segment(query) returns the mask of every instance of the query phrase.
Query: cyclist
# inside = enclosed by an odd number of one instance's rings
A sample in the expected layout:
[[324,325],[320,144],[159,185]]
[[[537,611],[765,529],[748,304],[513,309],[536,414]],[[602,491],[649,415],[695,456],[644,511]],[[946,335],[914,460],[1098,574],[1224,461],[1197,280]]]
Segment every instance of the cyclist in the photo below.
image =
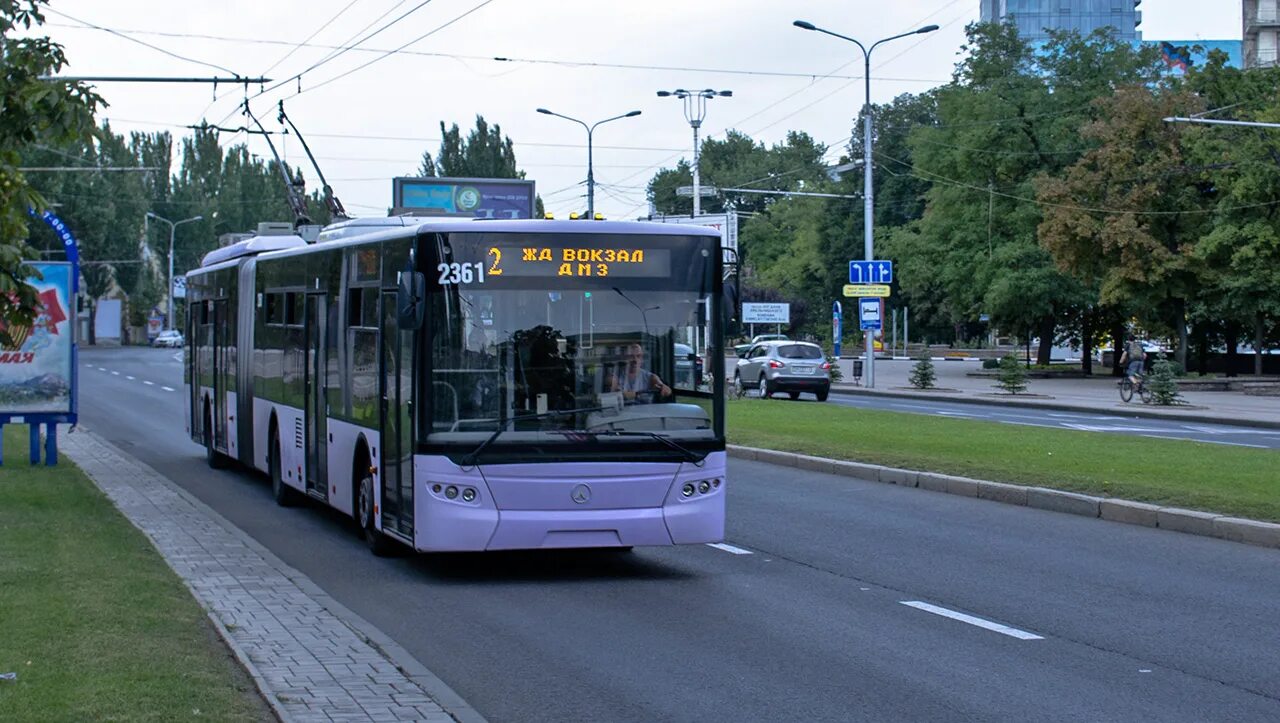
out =
[[1120,364],[1127,365],[1126,373],[1131,383],[1136,387],[1140,387],[1147,354],[1144,347],[1133,334],[1128,334],[1125,348],[1120,359]]

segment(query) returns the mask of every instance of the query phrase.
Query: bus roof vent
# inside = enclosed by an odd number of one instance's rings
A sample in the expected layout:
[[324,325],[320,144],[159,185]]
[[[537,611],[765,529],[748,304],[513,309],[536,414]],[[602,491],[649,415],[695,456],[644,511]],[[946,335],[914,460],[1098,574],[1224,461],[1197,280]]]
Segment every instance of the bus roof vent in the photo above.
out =
[[287,236],[294,235],[294,224],[287,222],[259,222],[257,226],[256,236]]
[[266,252],[307,246],[307,242],[298,235],[261,235],[249,237],[214,250],[205,255],[202,260],[201,266],[207,266],[242,257],[255,255]]

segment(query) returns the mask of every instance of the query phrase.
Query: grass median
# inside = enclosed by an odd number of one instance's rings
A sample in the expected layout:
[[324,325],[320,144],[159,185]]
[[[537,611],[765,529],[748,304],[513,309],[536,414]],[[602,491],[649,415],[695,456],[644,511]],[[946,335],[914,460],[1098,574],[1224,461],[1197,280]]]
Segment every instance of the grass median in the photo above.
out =
[[1210,511],[1280,522],[1280,454],[1276,451],[1117,434],[1063,430],[844,407],[838,405],[745,399],[728,403],[729,443],[889,466],[1072,491]]
[[217,635],[203,610],[147,540],[65,456],[57,467],[30,466],[26,458],[26,426],[11,425],[5,429],[5,464],[0,470],[0,673],[16,673],[16,680],[0,680],[0,720],[170,720],[200,718],[216,720],[274,720],[249,679]]

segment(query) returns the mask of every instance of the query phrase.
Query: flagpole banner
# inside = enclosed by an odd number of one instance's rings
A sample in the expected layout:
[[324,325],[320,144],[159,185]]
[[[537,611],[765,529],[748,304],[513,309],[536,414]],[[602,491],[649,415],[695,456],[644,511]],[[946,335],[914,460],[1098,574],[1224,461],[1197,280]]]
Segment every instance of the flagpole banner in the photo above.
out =
[[69,414],[73,411],[71,395],[73,375],[73,364],[75,309],[72,293],[72,265],[65,262],[41,262],[29,264],[42,278],[29,278],[26,282],[35,288],[38,300],[37,314],[33,324],[8,328],[12,343],[0,346],[0,413],[54,413]]

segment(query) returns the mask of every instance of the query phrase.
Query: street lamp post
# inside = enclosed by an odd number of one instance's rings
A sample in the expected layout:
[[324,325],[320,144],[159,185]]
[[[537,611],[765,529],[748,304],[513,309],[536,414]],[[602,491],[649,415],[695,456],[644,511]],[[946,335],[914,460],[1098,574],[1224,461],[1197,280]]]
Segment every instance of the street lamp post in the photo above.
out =
[[536,112],[576,122],[581,125],[587,130],[588,144],[587,192],[588,210],[588,219],[595,219],[594,206],[593,144],[593,132],[597,126],[612,121],[641,115],[641,111],[636,110],[620,115],[598,121],[590,125],[583,121],[551,111],[545,108],[538,108]]
[[[816,26],[806,21],[796,20],[793,25],[802,29],[820,32],[854,43],[864,54],[865,98],[863,107],[864,125],[864,253],[867,261],[874,261],[873,224],[874,201],[873,196],[873,169],[872,156],[873,134],[870,75],[871,68],[870,59],[875,48],[884,43],[912,35],[929,33],[939,29],[938,25],[928,25],[913,31],[882,39],[874,43],[868,48],[857,40]],[[874,345],[873,334],[866,334],[865,347],[866,362],[865,367],[866,387],[874,389]]]
[[693,131],[694,157],[692,168],[693,192],[693,215],[697,216],[701,214],[700,197],[700,174],[699,163],[700,159],[699,136],[699,129],[706,115],[706,100],[716,97],[732,97],[732,91],[728,90],[717,91],[712,89],[694,90],[677,89],[673,91],[657,91],[657,97],[676,97],[684,101],[684,114]]
[[176,227],[188,223],[199,221],[204,217],[200,215],[179,221],[175,223],[152,212],[146,212],[146,218],[153,219],[168,224],[170,231],[168,262],[168,304],[167,327],[171,331],[174,327],[174,290],[173,286],[174,268],[174,247]]

